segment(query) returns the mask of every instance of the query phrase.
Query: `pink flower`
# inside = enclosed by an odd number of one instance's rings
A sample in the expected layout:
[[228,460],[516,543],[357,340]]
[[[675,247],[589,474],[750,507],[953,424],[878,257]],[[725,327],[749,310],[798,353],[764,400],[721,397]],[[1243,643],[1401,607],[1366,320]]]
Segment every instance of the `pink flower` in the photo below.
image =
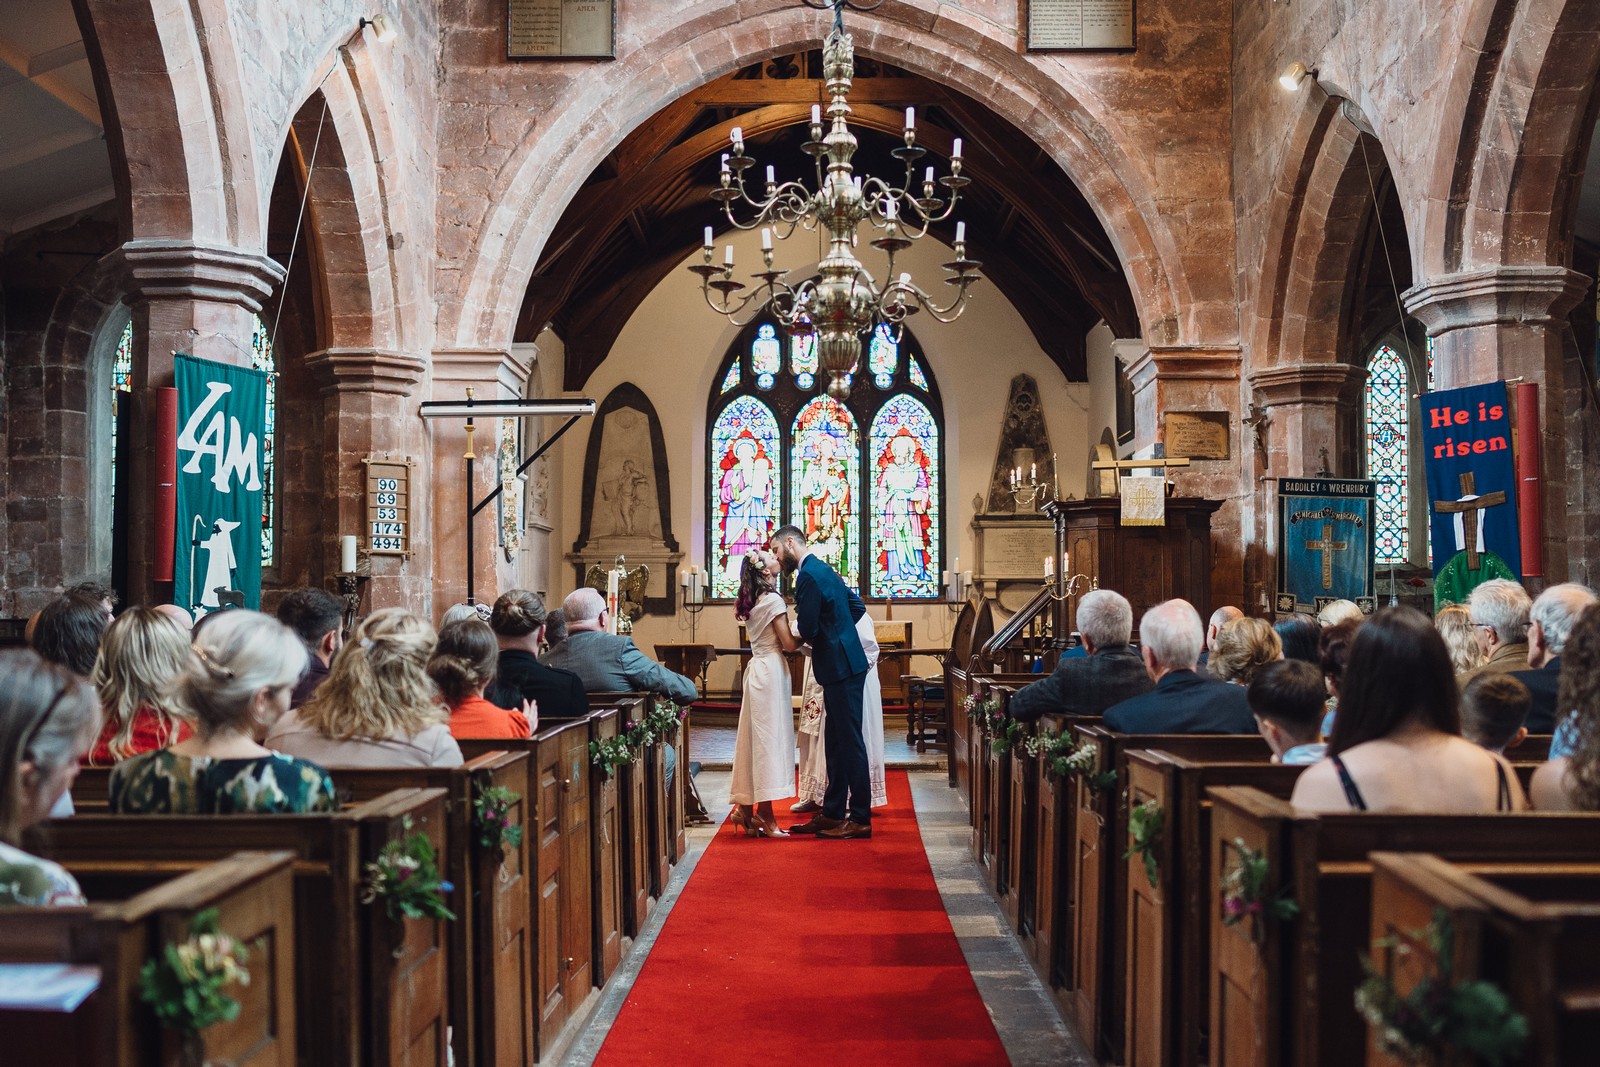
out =
[[1231,917],[1240,915],[1245,911],[1245,907],[1242,901],[1236,897],[1229,896],[1224,898],[1223,904],[1225,913]]

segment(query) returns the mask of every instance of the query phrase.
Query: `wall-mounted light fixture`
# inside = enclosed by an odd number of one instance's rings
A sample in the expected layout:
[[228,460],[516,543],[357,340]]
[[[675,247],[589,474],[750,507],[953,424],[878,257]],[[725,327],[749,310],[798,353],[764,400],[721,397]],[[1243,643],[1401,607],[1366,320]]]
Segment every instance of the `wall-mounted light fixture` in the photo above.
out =
[[1288,67],[1278,79],[1280,85],[1287,91],[1294,91],[1298,89],[1302,81],[1309,77],[1315,80],[1318,72],[1315,68],[1308,68],[1303,62],[1295,62]]
[[381,13],[369,18],[361,18],[358,29],[364,29],[368,26],[373,27],[377,41],[386,44],[391,42],[396,38],[397,33],[388,17]]

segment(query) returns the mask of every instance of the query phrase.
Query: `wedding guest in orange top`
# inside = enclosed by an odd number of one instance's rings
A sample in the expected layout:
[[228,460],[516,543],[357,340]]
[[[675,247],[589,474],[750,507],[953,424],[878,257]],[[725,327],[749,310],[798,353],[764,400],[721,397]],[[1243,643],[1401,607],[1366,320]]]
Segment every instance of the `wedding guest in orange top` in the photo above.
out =
[[530,738],[538,722],[537,705],[533,700],[524,700],[521,710],[501,708],[485,699],[483,693],[495,676],[499,653],[498,640],[489,625],[475,617],[444,625],[427,670],[443,696],[451,714],[449,728],[456,739]]
[[104,712],[104,723],[96,743],[83,762],[85,766],[108,767],[121,760],[183,741],[193,731],[169,709],[169,692],[191,654],[189,636],[170,616],[146,606],[128,609],[106,629],[91,678]]

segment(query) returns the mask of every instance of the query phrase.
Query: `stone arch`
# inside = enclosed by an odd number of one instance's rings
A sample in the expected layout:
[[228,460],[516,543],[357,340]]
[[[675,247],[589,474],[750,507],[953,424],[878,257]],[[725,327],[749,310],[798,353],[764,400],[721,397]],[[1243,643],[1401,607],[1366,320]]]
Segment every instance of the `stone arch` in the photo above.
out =
[[1464,46],[1477,61],[1460,63],[1447,91],[1458,112],[1459,135],[1442,141],[1432,177],[1433,201],[1441,212],[1439,241],[1428,241],[1426,272],[1431,275],[1503,266],[1565,265],[1570,259],[1572,227],[1586,154],[1600,98],[1594,87],[1600,71],[1600,6],[1581,0],[1481,0],[1472,8],[1463,34]]
[[[742,16],[738,5],[722,5],[665,33],[593,74],[594,88],[570,83],[561,93],[568,106],[551,112],[522,141],[491,194],[485,218],[459,221],[477,230],[477,244],[464,259],[459,300],[441,306],[440,340],[463,347],[504,345],[512,335],[526,284],[542,247],[563,210],[594,166],[632,129],[665,104],[741,66],[788,51],[821,46],[824,19],[798,5]],[[1076,74],[1051,60],[1019,53],[1012,31],[976,19],[956,21],[931,0],[915,0],[850,24],[858,55],[891,58],[898,65],[978,98],[1046,146],[1096,210],[1128,274],[1148,343],[1156,345],[1236,340],[1202,335],[1218,318],[1188,280],[1184,251],[1156,208],[1155,182],[1143,164],[1119,148],[1129,140],[1112,112]]]

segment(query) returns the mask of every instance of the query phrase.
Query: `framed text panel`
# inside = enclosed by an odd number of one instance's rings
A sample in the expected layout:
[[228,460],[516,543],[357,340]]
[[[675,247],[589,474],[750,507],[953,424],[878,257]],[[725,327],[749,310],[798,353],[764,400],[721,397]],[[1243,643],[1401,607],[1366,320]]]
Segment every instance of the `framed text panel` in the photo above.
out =
[[615,0],[507,0],[507,58],[615,58]]
[[1135,49],[1135,0],[1026,0],[1026,50],[1032,52],[1071,51],[1126,51]]
[[411,517],[409,483],[413,461],[407,459],[393,460],[369,458],[363,460],[366,470],[364,490],[366,519],[364,540],[369,555],[392,555],[405,557],[411,554]]

